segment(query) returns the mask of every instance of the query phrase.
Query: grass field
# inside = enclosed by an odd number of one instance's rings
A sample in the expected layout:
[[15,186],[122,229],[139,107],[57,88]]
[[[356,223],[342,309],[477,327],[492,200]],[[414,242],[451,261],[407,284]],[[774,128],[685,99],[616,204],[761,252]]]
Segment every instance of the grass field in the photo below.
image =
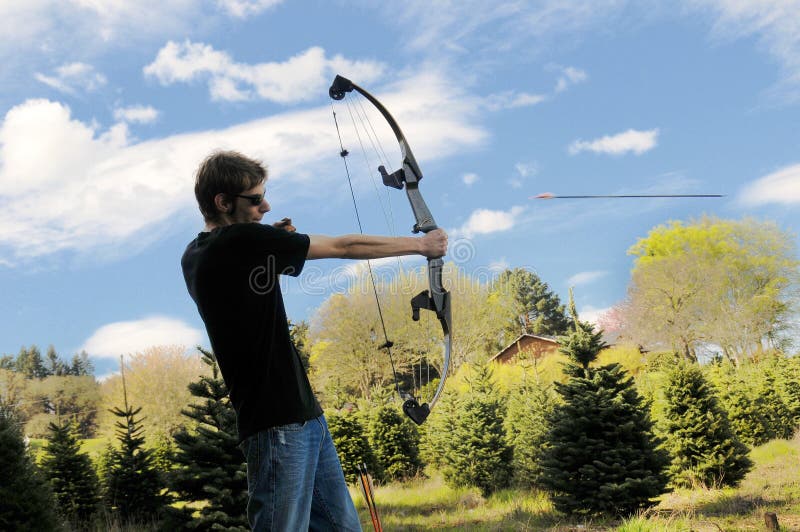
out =
[[[571,519],[555,512],[545,494],[529,490],[504,490],[484,499],[475,489],[453,489],[446,486],[440,477],[376,487],[375,496],[383,527],[387,531],[448,530],[503,531],[507,530],[569,532],[617,531],[622,532],[685,532],[765,530],[764,512],[777,513],[781,531],[800,531],[800,435],[791,440],[775,440],[752,450],[751,457],[756,465],[737,489],[682,489],[663,495],[657,506],[640,515],[624,521]],[[350,488],[366,532],[373,529],[360,489]],[[82,450],[96,458],[105,444],[104,439],[82,441]],[[40,455],[44,440],[30,440],[31,447],[35,454]],[[148,530],[147,528],[133,527],[125,530]]]
[[[581,521],[556,514],[544,493],[527,490],[504,490],[484,500],[476,490],[448,488],[438,476],[425,480],[376,487],[375,496],[383,527],[386,531],[449,530],[502,531],[509,530],[532,531],[545,530],[554,531],[685,532],[766,530],[764,512],[777,513],[781,531],[800,531],[800,436],[790,440],[776,440],[753,449],[751,456],[756,465],[737,489],[683,489],[664,495],[657,506],[639,516],[623,521]],[[352,494],[361,515],[365,532],[373,529],[361,491],[353,488]]]

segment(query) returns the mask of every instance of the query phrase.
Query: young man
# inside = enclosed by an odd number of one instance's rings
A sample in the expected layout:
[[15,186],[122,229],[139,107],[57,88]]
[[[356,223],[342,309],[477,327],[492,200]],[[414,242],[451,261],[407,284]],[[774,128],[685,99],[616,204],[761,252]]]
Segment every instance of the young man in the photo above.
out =
[[439,229],[421,237],[387,237],[359,235],[332,237],[297,233],[287,217],[271,226],[259,223],[271,207],[264,197],[267,174],[261,163],[234,152],[216,152],[202,163],[196,175],[195,194],[207,226],[186,248],[181,262],[188,291],[197,305],[236,412],[240,446],[247,460],[249,502],[246,510],[252,530],[361,530],[360,525],[322,410],[314,396],[299,357],[291,341],[278,275],[299,276],[307,259],[336,258],[367,259],[416,254],[436,258],[446,253],[447,235]]

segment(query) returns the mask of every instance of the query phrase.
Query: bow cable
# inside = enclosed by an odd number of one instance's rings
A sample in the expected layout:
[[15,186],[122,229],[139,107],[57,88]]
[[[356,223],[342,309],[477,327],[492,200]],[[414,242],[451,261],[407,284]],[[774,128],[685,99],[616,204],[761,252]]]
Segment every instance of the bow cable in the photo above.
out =
[[[394,225],[390,194],[388,188],[384,187],[386,191],[388,211],[381,200],[381,196],[373,174],[371,170],[373,166],[363,142],[361,134],[354,115],[352,101],[345,101],[362,153],[366,167],[369,176],[388,227],[392,236],[397,236]],[[360,123],[367,123],[372,130],[372,134],[364,127],[364,132],[368,139],[376,156],[383,164],[387,164],[388,160],[380,142],[378,139],[371,122],[362,106],[354,111],[358,116]],[[376,148],[376,142],[381,149]],[[383,160],[381,160],[381,152],[383,155]],[[342,141],[340,135],[340,146]]]
[[[368,139],[375,157],[386,167],[390,166],[389,158],[361,98],[357,98],[353,100],[347,98],[344,102],[347,107],[355,133],[358,139],[367,170],[374,188],[379,199],[383,213],[392,236],[397,236],[396,228],[393,213],[391,195],[388,187],[384,187],[388,209],[388,215],[384,206],[380,199],[379,188],[375,182],[374,174],[371,170],[373,166],[368,153],[364,145],[360,131],[363,127],[364,135]],[[414,362],[410,360],[413,387],[415,391],[421,388],[423,380],[422,373],[422,363],[424,358],[427,375],[425,382],[430,382],[430,374],[431,364],[426,356],[418,355],[417,359],[419,368],[418,381],[415,381]],[[402,283],[405,269],[403,264],[402,257],[396,257],[399,274],[398,282]],[[430,323],[430,315],[425,313],[426,330]],[[409,282],[407,286],[411,289],[413,283]],[[358,123],[355,121],[358,116]]]
[[[404,189],[414,216],[413,233],[428,233],[439,228],[419,189],[419,183],[423,176],[422,172],[399,125],[380,101],[367,91],[346,78],[337,75],[329,89],[330,98],[341,101],[347,93],[355,91],[359,93],[377,109],[391,128],[399,145],[402,162],[402,167],[389,173],[384,166],[377,167],[385,186],[400,190]],[[444,360],[438,385],[429,402],[421,404],[411,393],[403,403],[403,412],[418,425],[424,423],[442,394],[449,369],[452,339],[451,293],[444,288],[442,281],[443,257],[427,258],[428,289],[422,291],[410,300],[412,320],[419,321],[421,310],[434,312],[442,328],[444,343]]]
[[[401,399],[405,399],[400,389],[391,348],[394,343],[389,339],[381,306],[379,299],[375,280],[370,260],[366,260],[370,279],[378,311],[379,318],[385,342],[379,347],[386,350],[389,358],[394,379],[396,392]],[[350,154],[344,147],[336,113],[331,102],[333,117],[340,145],[340,156],[344,163],[346,174],[353,203],[360,234],[364,233],[355,197],[353,185],[346,157]]]

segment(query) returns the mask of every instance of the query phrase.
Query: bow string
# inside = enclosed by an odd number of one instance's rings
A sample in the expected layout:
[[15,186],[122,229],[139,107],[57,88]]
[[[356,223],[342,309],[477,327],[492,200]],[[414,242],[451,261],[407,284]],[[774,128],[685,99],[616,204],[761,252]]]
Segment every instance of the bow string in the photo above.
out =
[[[387,350],[392,366],[397,393],[404,400],[402,408],[405,414],[418,425],[424,423],[441,395],[449,371],[452,324],[450,300],[450,294],[444,287],[442,282],[443,258],[427,258],[428,288],[412,298],[410,302],[413,321],[419,321],[421,310],[431,311],[435,314],[442,328],[444,340],[444,360],[437,389],[429,402],[420,404],[414,394],[401,392],[391,353],[392,343],[388,338],[376,289],[375,296],[385,341],[381,348]],[[343,100],[348,93],[354,91],[362,95],[377,109],[387,122],[394,134],[399,145],[403,163],[399,169],[389,173],[383,164],[378,167],[378,171],[385,186],[400,190],[405,189],[415,220],[412,233],[427,233],[438,228],[429,208],[423,198],[419,188],[419,183],[423,176],[422,172],[399,125],[382,103],[371,94],[348,79],[337,75],[328,92],[333,100]],[[343,147],[340,134],[341,156],[345,161],[351,193],[355,206],[355,197],[346,162],[347,151]],[[369,274],[375,289],[375,282],[371,267],[368,262]],[[363,232],[356,207],[359,229]],[[336,121],[337,133],[339,128]]]

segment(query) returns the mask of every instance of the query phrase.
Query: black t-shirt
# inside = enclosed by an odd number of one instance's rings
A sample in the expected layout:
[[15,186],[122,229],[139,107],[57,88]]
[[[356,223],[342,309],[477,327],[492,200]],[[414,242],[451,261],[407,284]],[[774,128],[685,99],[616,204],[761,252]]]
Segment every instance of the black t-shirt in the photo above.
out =
[[322,414],[322,409],[314,396],[299,356],[291,340],[279,282],[281,274],[297,276],[302,270],[310,243],[309,236],[255,223],[242,223],[222,227],[202,233],[188,245],[181,261],[187,287],[201,315],[237,415],[237,424],[240,440],[266,428],[313,419]]

